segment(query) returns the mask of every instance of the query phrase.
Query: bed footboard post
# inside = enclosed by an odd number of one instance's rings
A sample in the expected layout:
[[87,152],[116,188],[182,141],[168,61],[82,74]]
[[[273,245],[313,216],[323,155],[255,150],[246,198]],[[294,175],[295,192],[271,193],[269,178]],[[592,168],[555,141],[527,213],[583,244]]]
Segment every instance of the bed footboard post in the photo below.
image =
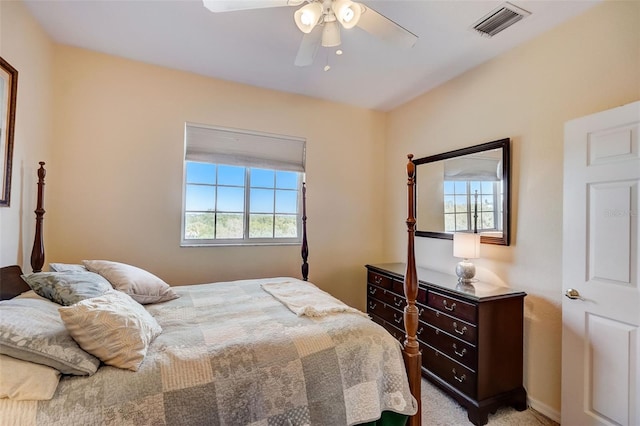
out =
[[308,278],[309,266],[307,262],[308,256],[307,230],[306,225],[307,220],[306,211],[306,184],[303,180],[302,185],[302,237],[301,256],[303,261],[301,269],[303,280],[307,282]]
[[404,320],[406,336],[404,343],[403,353],[412,395],[416,398],[418,405],[418,413],[409,419],[409,426],[421,426],[421,354],[417,340],[418,319],[419,315],[415,302],[418,294],[418,286],[417,273],[415,261],[414,242],[415,226],[416,222],[414,210],[415,206],[415,166],[412,160],[413,154],[408,154],[407,174],[408,178],[407,184],[408,188],[408,216],[406,221],[408,234],[407,259],[404,283],[404,292],[407,304],[404,310]]
[[45,213],[43,206],[44,179],[47,171],[44,168],[45,162],[39,162],[40,167],[37,171],[38,179],[37,206],[34,212],[36,215],[36,224],[34,242],[31,255],[31,264],[33,272],[41,272],[45,257],[42,230],[43,217]]

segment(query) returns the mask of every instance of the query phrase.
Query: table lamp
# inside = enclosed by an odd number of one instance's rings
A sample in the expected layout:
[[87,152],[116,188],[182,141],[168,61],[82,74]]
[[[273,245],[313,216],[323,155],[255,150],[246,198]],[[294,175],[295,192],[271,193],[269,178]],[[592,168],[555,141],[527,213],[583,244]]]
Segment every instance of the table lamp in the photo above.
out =
[[476,270],[475,266],[469,259],[479,258],[480,250],[480,234],[474,233],[454,233],[453,238],[453,256],[464,259],[458,263],[456,267],[456,273],[459,283],[469,284],[475,280],[473,280]]

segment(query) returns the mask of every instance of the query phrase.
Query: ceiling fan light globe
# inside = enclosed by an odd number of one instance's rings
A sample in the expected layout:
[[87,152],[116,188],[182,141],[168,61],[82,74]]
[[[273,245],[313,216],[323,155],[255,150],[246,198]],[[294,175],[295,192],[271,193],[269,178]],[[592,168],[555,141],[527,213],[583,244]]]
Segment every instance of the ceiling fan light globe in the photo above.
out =
[[345,29],[350,29],[357,25],[361,15],[362,9],[361,5],[350,0],[335,0],[332,4],[332,9],[337,19],[340,23]]
[[334,22],[326,22],[323,29],[321,46],[325,47],[333,47],[341,45],[340,29],[337,22],[333,21]]
[[304,33],[310,33],[319,21],[322,15],[322,4],[313,2],[306,5],[297,10],[294,14],[294,20],[299,29]]

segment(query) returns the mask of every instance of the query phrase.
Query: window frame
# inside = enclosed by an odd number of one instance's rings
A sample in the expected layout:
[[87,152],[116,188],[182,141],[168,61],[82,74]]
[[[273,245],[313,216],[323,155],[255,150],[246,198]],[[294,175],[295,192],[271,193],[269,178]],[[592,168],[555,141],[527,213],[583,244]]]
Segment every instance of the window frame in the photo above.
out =
[[[264,133],[185,123],[185,154],[182,160],[183,165],[181,219],[180,232],[180,247],[212,247],[235,246],[272,246],[301,245],[303,238],[303,218],[302,206],[303,188],[305,177],[304,166],[306,146],[306,140],[299,138]],[[218,174],[220,165],[226,165],[244,168],[244,209],[242,213],[243,227],[243,238],[210,238],[196,239],[186,238],[185,231],[187,223],[187,213],[200,213],[201,211],[195,210],[191,211],[187,210],[187,185],[194,185],[187,182],[187,162],[195,162],[216,165],[216,175]],[[234,132],[240,137],[249,134],[249,138],[257,136],[287,141],[296,141],[301,142],[303,155],[301,169],[295,170],[286,167],[278,168],[273,165],[229,164],[199,159],[187,159],[189,147],[187,134],[189,126],[215,131]],[[270,170],[276,172],[289,172],[297,174],[296,188],[287,189],[296,192],[296,212],[288,215],[295,216],[296,220],[296,237],[250,238],[249,231],[251,212],[251,169],[257,169]],[[216,176],[216,184],[200,184],[204,186],[216,186],[215,201],[215,208],[211,212],[215,222],[217,213],[217,195],[218,181]],[[278,215],[274,199],[274,210],[268,214],[274,215],[273,230],[275,236],[275,219]],[[278,188],[274,179],[274,198]]]

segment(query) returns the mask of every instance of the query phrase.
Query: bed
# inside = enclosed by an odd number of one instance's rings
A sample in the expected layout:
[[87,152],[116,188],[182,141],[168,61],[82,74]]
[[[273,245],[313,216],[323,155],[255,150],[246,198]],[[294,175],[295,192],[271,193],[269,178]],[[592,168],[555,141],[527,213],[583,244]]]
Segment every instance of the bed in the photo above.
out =
[[[407,336],[404,346],[364,314],[344,304],[307,281],[306,232],[303,241],[303,279],[281,277],[170,287],[152,274],[134,266],[107,261],[90,261],[76,265],[53,264],[55,272],[41,272],[44,261],[44,245],[42,241],[44,164],[40,162],[36,216],[36,235],[31,260],[34,273],[24,275],[17,265],[1,268],[0,300],[0,370],[4,377],[19,380],[26,397],[0,398],[0,425],[41,425],[304,425],[403,424],[420,425],[420,355],[415,338],[417,323],[415,262],[408,262],[405,290],[408,303],[405,313]],[[413,258],[413,164],[409,156],[409,184],[408,253]],[[45,396],[34,400],[28,393],[46,387]],[[142,278],[161,281],[145,288]],[[76,282],[89,280],[90,284],[79,288]]]

